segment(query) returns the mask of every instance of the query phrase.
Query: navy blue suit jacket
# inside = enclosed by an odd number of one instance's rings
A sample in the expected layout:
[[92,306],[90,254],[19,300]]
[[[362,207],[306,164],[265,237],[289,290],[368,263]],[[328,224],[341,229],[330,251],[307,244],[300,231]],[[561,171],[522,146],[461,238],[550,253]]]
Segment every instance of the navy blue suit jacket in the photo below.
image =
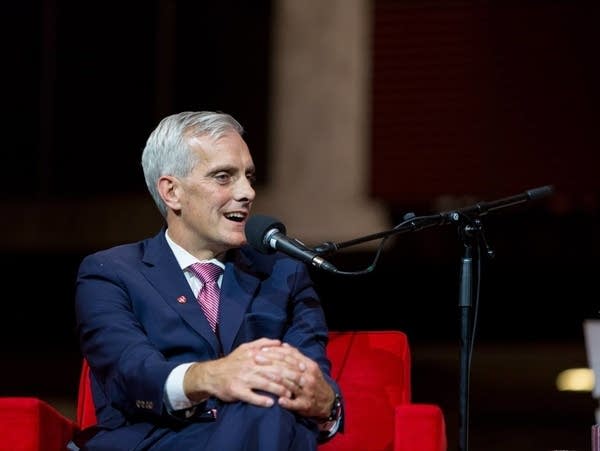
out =
[[186,279],[166,241],[164,228],[154,237],[137,243],[122,245],[87,256],[80,265],[76,288],[76,317],[82,352],[92,369],[92,389],[97,411],[98,427],[105,430],[122,429],[118,439],[136,443],[158,427],[174,428],[180,422],[203,421],[202,413],[211,408],[218,408],[220,401],[212,399],[189,415],[178,416],[169,413],[164,402],[164,387],[167,376],[178,365],[185,362],[210,360],[229,353],[240,344],[263,337],[280,339],[298,348],[307,356],[317,362],[327,379],[338,393],[339,389],[330,376],[330,364],[326,356],[327,330],[324,314],[305,265],[280,253],[265,255],[247,246],[227,252],[222,283],[218,335],[212,331]]

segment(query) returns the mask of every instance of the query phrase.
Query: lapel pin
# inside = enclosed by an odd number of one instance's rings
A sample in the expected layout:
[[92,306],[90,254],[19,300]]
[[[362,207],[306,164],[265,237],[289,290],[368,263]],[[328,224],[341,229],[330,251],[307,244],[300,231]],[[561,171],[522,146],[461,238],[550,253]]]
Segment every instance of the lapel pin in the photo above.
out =
[[183,304],[187,302],[187,300],[185,296],[184,295],[180,295],[182,296],[177,297],[177,302],[181,304]]

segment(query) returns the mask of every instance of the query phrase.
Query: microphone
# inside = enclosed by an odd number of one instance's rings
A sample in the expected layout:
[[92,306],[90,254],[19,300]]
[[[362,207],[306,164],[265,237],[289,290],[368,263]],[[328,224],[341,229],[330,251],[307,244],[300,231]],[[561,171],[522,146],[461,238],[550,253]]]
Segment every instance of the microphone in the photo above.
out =
[[310,249],[298,240],[290,238],[286,236],[286,228],[281,222],[274,218],[263,215],[255,215],[249,218],[245,226],[245,233],[249,244],[262,253],[268,254],[278,250],[296,259],[322,269],[332,272],[337,273],[338,271],[333,265],[323,259],[314,251]]
[[553,193],[554,189],[555,188],[551,185],[546,185],[548,186],[544,186],[536,188],[531,189],[526,191],[526,194],[529,200],[536,200],[547,196]]

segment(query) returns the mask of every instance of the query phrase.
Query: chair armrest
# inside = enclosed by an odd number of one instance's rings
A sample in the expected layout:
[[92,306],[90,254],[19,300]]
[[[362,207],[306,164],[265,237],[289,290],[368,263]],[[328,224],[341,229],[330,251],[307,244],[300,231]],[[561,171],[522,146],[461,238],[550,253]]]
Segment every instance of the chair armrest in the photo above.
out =
[[37,398],[27,397],[0,397],[0,449],[26,451],[63,450],[77,429],[76,423],[67,418],[47,403]]
[[395,426],[394,451],[447,451],[445,422],[441,408],[438,405],[413,403],[414,404],[404,404],[395,406]]

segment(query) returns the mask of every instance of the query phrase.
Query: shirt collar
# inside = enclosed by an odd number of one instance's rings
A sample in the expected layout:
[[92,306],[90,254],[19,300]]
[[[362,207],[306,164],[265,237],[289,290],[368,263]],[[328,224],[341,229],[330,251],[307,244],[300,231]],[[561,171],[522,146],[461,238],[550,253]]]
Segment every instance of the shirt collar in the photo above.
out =
[[172,240],[169,235],[168,228],[165,232],[165,237],[167,242],[169,246],[173,252],[176,259],[181,269],[184,270],[188,268],[192,264],[200,262],[210,262],[215,264],[219,266],[223,269],[225,269],[225,265],[219,260],[214,258],[207,260],[200,260],[198,259]]

